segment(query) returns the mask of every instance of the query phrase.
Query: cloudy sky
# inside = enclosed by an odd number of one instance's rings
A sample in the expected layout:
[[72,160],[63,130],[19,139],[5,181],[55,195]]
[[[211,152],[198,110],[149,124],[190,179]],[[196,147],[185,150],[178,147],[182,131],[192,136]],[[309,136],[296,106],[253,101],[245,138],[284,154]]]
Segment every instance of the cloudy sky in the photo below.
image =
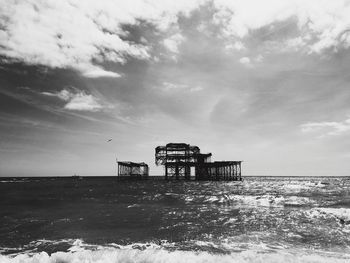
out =
[[301,175],[350,175],[350,1],[334,0],[198,0],[132,0],[128,1],[62,0],[0,0],[0,176],[29,175],[113,175],[116,169],[115,160],[145,161],[150,164],[151,174],[162,174],[162,169],[154,166],[154,147],[171,142],[186,142],[200,146],[203,152],[213,152],[213,160],[244,160],[244,174]]

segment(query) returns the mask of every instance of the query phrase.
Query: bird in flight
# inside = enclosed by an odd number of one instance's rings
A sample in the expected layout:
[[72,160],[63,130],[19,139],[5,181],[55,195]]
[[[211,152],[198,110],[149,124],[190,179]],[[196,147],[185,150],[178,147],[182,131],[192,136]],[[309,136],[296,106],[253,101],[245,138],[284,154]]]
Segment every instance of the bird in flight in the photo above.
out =
[[111,142],[112,140],[113,139],[108,139],[107,142]]

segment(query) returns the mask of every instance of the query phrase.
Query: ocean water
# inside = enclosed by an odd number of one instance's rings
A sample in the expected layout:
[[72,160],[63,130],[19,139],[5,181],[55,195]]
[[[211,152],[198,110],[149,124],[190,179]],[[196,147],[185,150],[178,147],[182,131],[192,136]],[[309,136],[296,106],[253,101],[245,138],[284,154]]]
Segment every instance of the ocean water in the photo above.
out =
[[0,178],[0,262],[40,263],[113,262],[143,263],[154,262],[330,262],[350,262],[350,178],[302,177],[246,177],[243,182],[195,182],[154,180],[138,181],[119,181],[114,177],[94,177],[81,179],[67,178]]

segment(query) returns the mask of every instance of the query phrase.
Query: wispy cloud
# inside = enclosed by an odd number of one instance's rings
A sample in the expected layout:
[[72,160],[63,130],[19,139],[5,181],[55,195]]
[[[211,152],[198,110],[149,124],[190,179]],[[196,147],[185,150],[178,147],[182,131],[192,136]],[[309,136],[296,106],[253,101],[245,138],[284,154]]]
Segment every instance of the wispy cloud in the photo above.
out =
[[316,133],[320,136],[318,137],[331,136],[340,135],[350,131],[350,118],[346,119],[346,120],[338,122],[309,122],[301,125],[301,131],[305,133]]
[[122,76],[118,73],[110,71],[108,71],[98,67],[93,67],[89,66],[89,67],[84,69],[83,72],[83,74],[85,77],[92,78],[108,77],[115,78],[120,77]]
[[204,89],[200,86],[192,86],[194,87],[184,84],[178,84],[167,82],[163,82],[163,84],[159,89],[165,92],[198,92],[203,90]]
[[64,104],[64,109],[70,110],[81,111],[89,111],[93,112],[100,111],[107,107],[101,104],[97,98],[90,94],[86,94],[85,92],[81,91],[74,93],[66,89],[64,89],[59,92],[55,93],[47,92],[42,92],[41,95],[56,97],[66,102],[65,106]]

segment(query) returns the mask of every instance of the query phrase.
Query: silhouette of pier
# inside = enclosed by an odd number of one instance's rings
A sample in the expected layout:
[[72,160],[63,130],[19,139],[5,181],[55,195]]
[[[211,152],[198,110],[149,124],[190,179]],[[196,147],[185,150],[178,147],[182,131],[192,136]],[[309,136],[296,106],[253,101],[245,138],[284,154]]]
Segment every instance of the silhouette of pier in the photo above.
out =
[[199,147],[184,143],[169,143],[164,146],[159,146],[155,148],[155,161],[156,165],[164,165],[165,169],[165,179],[171,179],[169,178],[180,180],[180,179],[191,180],[191,169],[194,170],[194,180],[224,180],[233,181],[242,180],[241,175],[241,165],[242,161],[219,161],[211,162],[212,153],[201,153]]

